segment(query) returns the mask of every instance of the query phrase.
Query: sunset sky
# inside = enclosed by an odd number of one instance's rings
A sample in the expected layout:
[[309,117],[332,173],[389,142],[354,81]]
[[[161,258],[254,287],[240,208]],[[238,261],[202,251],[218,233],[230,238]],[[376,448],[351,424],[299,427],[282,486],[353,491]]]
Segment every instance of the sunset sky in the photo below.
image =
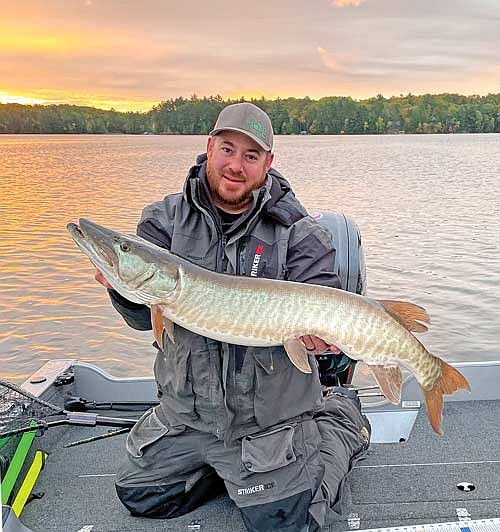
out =
[[179,96],[219,94],[224,97],[312,97],[342,95],[360,99],[372,96],[450,92],[465,94],[500,93],[500,0],[218,0],[213,2],[193,0],[0,0],[0,103],[66,103],[124,110],[147,110],[164,99]]

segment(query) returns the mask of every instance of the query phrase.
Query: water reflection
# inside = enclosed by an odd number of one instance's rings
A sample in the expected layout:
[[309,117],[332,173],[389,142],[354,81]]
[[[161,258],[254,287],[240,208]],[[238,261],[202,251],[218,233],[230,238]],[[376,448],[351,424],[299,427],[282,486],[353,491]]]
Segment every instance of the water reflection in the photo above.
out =
[[[372,297],[408,299],[427,308],[432,318],[432,330],[423,339],[430,350],[449,360],[496,359],[500,309],[500,238],[498,234],[500,195],[498,172],[500,165],[500,135],[464,135],[456,136],[338,137],[277,137],[276,166],[291,181],[299,197],[307,207],[343,211],[354,217],[362,230],[368,271],[369,293]],[[132,331],[112,309],[104,289],[94,281],[91,264],[72,242],[65,228],[67,221],[85,217],[121,231],[133,231],[143,205],[181,189],[187,169],[205,146],[204,137],[51,136],[0,136],[0,375],[20,381],[50,358],[76,358],[97,363],[117,375],[150,375],[153,357],[152,333]]]

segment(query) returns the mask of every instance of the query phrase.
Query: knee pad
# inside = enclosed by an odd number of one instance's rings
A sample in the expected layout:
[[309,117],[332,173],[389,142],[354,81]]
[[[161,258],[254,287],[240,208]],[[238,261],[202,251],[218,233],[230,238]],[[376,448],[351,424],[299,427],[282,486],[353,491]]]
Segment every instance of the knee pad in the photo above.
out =
[[309,509],[312,496],[309,490],[286,498],[264,504],[240,508],[243,520],[246,527],[249,532],[273,532],[283,530],[296,530],[302,532],[315,530],[314,526],[311,528],[313,521],[309,513]]

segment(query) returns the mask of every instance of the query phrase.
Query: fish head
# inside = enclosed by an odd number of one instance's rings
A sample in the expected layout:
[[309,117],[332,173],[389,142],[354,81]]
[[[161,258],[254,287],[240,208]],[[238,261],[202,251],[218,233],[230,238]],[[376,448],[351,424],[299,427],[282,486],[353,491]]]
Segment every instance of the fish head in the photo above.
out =
[[149,305],[166,301],[175,289],[178,279],[178,265],[169,252],[137,236],[116,232],[89,220],[81,218],[79,224],[69,223],[66,228],[77,245],[89,258],[94,265],[101,271],[108,282],[124,297],[130,301]]

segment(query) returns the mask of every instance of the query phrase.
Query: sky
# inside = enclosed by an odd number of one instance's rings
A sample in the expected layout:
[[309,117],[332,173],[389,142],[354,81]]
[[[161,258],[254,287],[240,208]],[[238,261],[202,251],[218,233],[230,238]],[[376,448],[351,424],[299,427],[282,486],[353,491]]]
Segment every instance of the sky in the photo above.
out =
[[348,96],[358,100],[381,94],[385,96],[447,92],[468,94],[500,93],[500,0],[214,0],[0,0],[0,103],[64,103],[127,111],[146,111],[163,100],[179,97],[220,95],[224,98],[254,97],[265,98]]

